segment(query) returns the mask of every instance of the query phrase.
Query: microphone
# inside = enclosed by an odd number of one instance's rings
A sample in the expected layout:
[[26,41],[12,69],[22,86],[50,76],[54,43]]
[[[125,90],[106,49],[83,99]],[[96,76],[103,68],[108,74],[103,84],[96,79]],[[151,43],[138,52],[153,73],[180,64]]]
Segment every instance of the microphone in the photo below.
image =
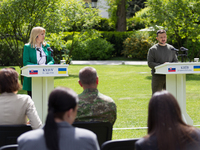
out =
[[48,46],[47,50],[53,52],[53,50],[49,47]]
[[179,49],[177,49],[173,47],[173,48],[170,49],[174,51],[179,51]]
[[41,54],[40,48],[36,48],[36,50],[40,52],[40,57],[42,57],[42,52]]
[[183,47],[181,47],[180,50],[183,51],[187,51],[189,50]]
[[49,48],[48,46],[47,50],[51,52],[51,57],[53,57],[53,51],[50,46]]

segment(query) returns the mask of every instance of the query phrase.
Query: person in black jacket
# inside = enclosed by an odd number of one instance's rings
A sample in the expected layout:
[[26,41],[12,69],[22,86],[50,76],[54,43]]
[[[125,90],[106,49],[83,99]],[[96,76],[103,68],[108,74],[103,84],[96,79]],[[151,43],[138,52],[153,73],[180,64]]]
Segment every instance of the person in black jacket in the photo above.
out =
[[148,134],[144,137],[138,140],[135,145],[136,149],[137,150],[200,150],[200,130],[192,126],[188,125],[182,120],[182,116],[180,108],[177,101],[173,95],[166,91],[161,91],[153,94],[152,98],[150,99],[148,111]]

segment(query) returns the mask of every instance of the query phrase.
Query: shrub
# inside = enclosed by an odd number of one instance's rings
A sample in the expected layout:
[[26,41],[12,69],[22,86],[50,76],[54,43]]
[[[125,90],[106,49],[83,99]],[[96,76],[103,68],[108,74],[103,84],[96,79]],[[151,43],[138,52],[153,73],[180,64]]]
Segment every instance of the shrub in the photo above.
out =
[[100,32],[102,35],[104,39],[105,39],[109,42],[114,45],[114,47],[115,51],[113,51],[113,55],[114,57],[118,56],[122,56],[123,45],[123,41],[132,34],[134,33],[131,31],[127,32],[123,32],[111,31],[109,32]]
[[123,53],[125,57],[134,58],[136,58],[142,60],[146,60],[147,58],[148,49],[154,44],[148,37],[148,34],[144,34],[141,32],[136,32],[136,34],[134,34],[126,39],[123,43],[124,49],[122,52]]
[[114,50],[113,45],[106,41],[105,39],[99,37],[97,38],[90,38],[84,41],[76,41],[75,46],[72,53],[73,59],[74,60],[106,60],[112,57],[112,53]]
[[111,19],[103,18],[102,17],[99,23],[100,24],[94,25],[96,26],[92,29],[95,29],[99,31],[115,31],[115,27],[114,22],[111,21]]
[[[199,41],[195,41],[189,40],[183,44],[184,47],[188,49],[188,57],[189,57],[192,62],[193,60],[193,58],[198,57],[200,57],[200,42]],[[180,51],[179,52],[180,54]]]
[[22,42],[18,41],[19,51],[15,50],[17,51],[12,50],[14,49],[14,45],[13,47],[8,47],[10,46],[6,44],[2,41],[0,41],[0,65],[5,66],[15,65],[19,65],[19,62],[22,62],[22,53],[24,44]]
[[137,18],[130,18],[125,20],[127,20],[127,31],[131,31],[138,30],[144,28],[145,28],[145,24],[144,21],[142,21]]
[[101,35],[98,31],[94,30],[89,30],[86,32],[84,32],[74,37],[73,47],[72,48],[72,44],[68,43],[67,47],[70,48],[72,55],[73,59],[76,60],[103,60],[111,58],[114,50],[113,45],[109,42],[102,38],[101,39]]

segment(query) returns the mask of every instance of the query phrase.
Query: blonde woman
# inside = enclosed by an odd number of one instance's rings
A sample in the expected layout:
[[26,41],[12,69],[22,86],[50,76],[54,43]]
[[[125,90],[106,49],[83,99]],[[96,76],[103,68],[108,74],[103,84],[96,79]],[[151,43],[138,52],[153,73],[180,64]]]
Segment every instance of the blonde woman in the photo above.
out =
[[[44,42],[46,30],[44,28],[40,27],[34,27],[31,32],[30,37],[29,43],[25,44],[24,48],[23,57],[23,64],[24,66],[29,65],[45,65],[43,64],[49,65],[54,64],[54,60],[52,56],[51,55],[51,51],[48,51],[47,48],[50,47],[49,44],[47,44]],[[32,98],[32,89],[31,78],[29,77],[24,77],[23,86],[23,90],[26,90],[29,96],[30,95]]]

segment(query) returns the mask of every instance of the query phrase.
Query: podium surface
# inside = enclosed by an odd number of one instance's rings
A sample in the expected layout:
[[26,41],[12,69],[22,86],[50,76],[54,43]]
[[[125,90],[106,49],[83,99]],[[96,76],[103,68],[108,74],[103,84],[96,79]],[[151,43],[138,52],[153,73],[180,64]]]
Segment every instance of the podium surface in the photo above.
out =
[[200,73],[200,63],[198,62],[190,62],[182,63],[184,62],[179,62],[177,63],[166,63],[155,67],[155,74],[165,74],[166,76],[166,90],[170,92],[177,100],[181,109],[182,116],[184,121],[188,124],[193,125],[193,121],[187,113],[186,110],[186,74],[196,74]]
[[50,93],[54,88],[54,77],[64,77],[68,76],[68,65],[28,65],[21,68],[22,72],[21,76],[32,77],[32,98],[34,102],[39,116],[43,124],[45,123],[47,113],[48,105],[48,98]]

